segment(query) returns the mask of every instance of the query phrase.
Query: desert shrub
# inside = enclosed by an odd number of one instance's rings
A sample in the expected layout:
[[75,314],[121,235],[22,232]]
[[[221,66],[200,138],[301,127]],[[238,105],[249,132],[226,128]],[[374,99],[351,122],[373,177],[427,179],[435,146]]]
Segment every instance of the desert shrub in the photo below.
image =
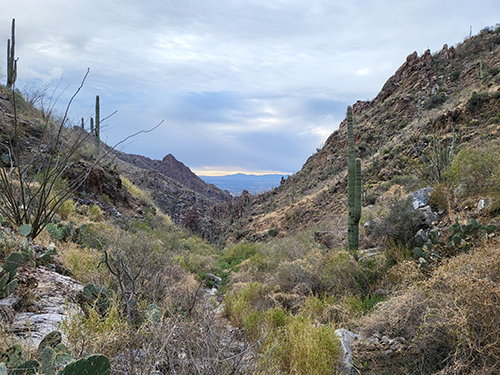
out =
[[286,260],[280,264],[277,270],[277,284],[280,286],[280,290],[284,292],[291,292],[299,283],[306,292],[318,289],[321,280],[317,265],[311,264],[307,259],[300,259],[292,262]]
[[284,327],[288,323],[291,318],[291,317],[290,313],[285,310],[284,309],[279,307],[275,307],[267,311],[267,320],[269,323],[272,330],[280,329],[280,328]]
[[83,315],[77,312],[70,312],[68,318],[61,323],[60,328],[67,338],[68,346],[73,356],[78,357],[85,353],[101,353],[109,357],[117,356],[126,346],[129,337],[127,324],[120,311],[116,301],[105,316],[102,318],[96,309],[90,309],[87,315]]
[[[132,233],[117,230],[113,232],[106,238],[104,248],[109,256],[110,261],[114,267],[123,271],[125,266],[131,274],[138,275],[135,281],[135,288],[136,298],[147,301],[149,303],[155,303],[168,297],[171,293],[171,285],[172,285],[185,278],[185,273],[174,260],[175,255],[171,252],[165,250],[163,243],[151,236],[145,236],[142,232]],[[205,267],[206,262],[203,256],[203,251],[198,248],[195,250],[200,250],[201,255],[196,253],[193,248],[193,257],[189,257],[189,252],[186,256],[190,261],[189,265],[194,268],[199,269]],[[133,287],[127,283],[125,283],[128,288]],[[198,243],[194,239],[193,243]],[[211,247],[207,247],[212,251]],[[199,259],[196,255],[200,255]]]
[[430,109],[436,108],[442,105],[447,99],[447,97],[445,93],[441,93],[439,94],[433,95],[433,96],[429,98],[426,102],[426,106],[429,110]]
[[258,246],[256,243],[244,242],[239,244],[226,248],[222,251],[222,258],[223,266],[226,266],[228,268],[233,268],[244,260],[248,259],[256,253]]
[[283,333],[283,337],[278,347],[276,355],[280,358],[280,368],[284,373],[309,375],[318,374],[336,374],[338,365],[340,361],[342,353],[339,340],[334,332],[335,328],[330,325],[320,325],[314,326],[312,320],[301,317],[296,317],[287,324]]
[[410,348],[401,359],[392,357],[391,360],[399,369],[398,373],[487,374],[497,373],[500,369],[500,305],[496,302],[500,301],[500,253],[496,247],[482,248],[476,252],[460,255],[443,262],[429,279],[411,287],[403,294],[381,304],[375,313],[365,318],[362,324],[362,333],[368,336],[377,333],[391,337],[404,336],[409,342]]
[[498,163],[500,156],[500,146],[495,142],[486,145],[480,148],[472,149],[465,149],[459,152],[452,164],[449,173],[450,178],[462,194],[471,195],[494,193],[500,192],[499,186],[500,174],[500,167]]
[[394,200],[390,203],[388,211],[380,217],[379,221],[373,224],[372,233],[373,237],[385,237],[397,245],[408,248],[412,248],[414,244],[414,237],[420,226],[421,225],[419,212],[413,207],[413,200],[412,196],[407,197],[407,198],[399,200]]
[[79,241],[80,245],[90,248],[98,249],[102,249],[106,243],[107,239],[113,237],[114,233],[117,229],[114,226],[101,222],[97,223],[88,223],[82,228],[79,233]]
[[199,274],[217,269],[217,259],[218,257],[213,247],[212,247],[207,243],[199,238],[193,236],[180,240],[179,243],[182,249],[174,259],[176,261],[186,270],[195,274]]
[[63,220],[66,220],[76,213],[76,205],[73,199],[67,199],[67,200],[63,202],[58,211],[58,212]]
[[265,305],[265,296],[269,290],[269,288],[262,284],[256,283],[250,283],[240,287],[237,291],[226,295],[224,306],[224,312],[230,319],[232,323],[242,328],[244,321],[248,314],[254,310],[263,310]]
[[104,218],[104,216],[102,210],[97,205],[93,205],[90,209],[90,219],[93,221],[99,222],[103,220]]
[[471,96],[467,102],[466,106],[468,110],[474,113],[489,102],[490,98],[489,94],[485,92],[482,92],[478,93],[474,91]]
[[348,251],[339,251],[332,254],[329,254],[322,259],[317,259],[318,265],[321,265],[320,269],[321,281],[319,290],[314,290],[315,294],[324,294],[336,296],[348,296],[361,294],[367,291],[369,287],[369,282],[360,265]]
[[460,76],[461,72],[459,71],[455,71],[451,73],[450,74],[449,76],[451,81],[453,82],[457,81]]
[[85,284],[94,283],[98,283],[102,284],[106,278],[106,272],[103,267],[98,267],[101,257],[101,253],[95,249],[83,248],[72,242],[58,244],[58,250],[61,254],[61,259],[65,267],[71,270],[72,277]]
[[434,188],[430,195],[429,204],[435,209],[439,212],[443,212],[445,213],[449,212],[452,199],[452,195],[448,187],[443,184],[439,184],[434,185]]
[[384,286],[390,289],[396,290],[400,289],[404,289],[415,283],[423,280],[424,276],[421,271],[418,265],[415,261],[407,259],[399,262],[388,270],[386,277]]

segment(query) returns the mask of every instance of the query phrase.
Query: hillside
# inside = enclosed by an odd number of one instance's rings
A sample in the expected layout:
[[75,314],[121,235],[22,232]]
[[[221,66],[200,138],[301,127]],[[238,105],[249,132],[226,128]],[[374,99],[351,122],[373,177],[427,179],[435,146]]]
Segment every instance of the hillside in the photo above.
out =
[[[420,58],[416,52],[409,55],[406,61],[386,83],[378,95],[372,101],[359,101],[353,105],[357,154],[362,160],[365,202],[375,203],[397,180],[407,192],[430,184],[416,172],[412,160],[418,164],[433,150],[432,137],[438,137],[444,145],[453,139],[455,152],[478,145],[485,140],[494,140],[498,135],[500,104],[500,60],[499,51],[500,37],[497,31],[486,30],[454,47],[443,46],[442,50],[434,54],[427,50]],[[248,209],[243,216],[232,216],[226,202],[215,209],[212,217],[219,220],[229,217],[238,221],[238,229],[227,227],[225,233],[263,238],[269,230],[275,229],[284,234],[313,224],[320,225],[335,212],[345,212],[347,142],[346,123],[345,119],[337,130],[330,135],[322,148],[308,159],[301,170],[273,190],[250,199]]]
[[268,191],[279,185],[281,181],[285,176],[280,174],[258,175],[246,174],[238,173],[238,174],[219,176],[200,176],[205,182],[213,184],[230,192],[234,196],[238,196],[242,194],[243,190],[247,190],[250,194],[255,195]]
[[113,374],[348,374],[496,374],[500,372],[500,246],[497,234],[500,228],[500,29],[487,29],[453,47],[444,46],[438,53],[411,53],[374,99],[353,104],[356,153],[361,160],[363,201],[358,250],[347,250],[347,124],[345,119],[296,174],[285,179],[273,190],[254,196],[245,191],[237,198],[203,181],[170,154],[160,161],[111,151],[91,129],[67,125],[65,119],[49,116],[8,86],[0,88],[0,373],[15,374],[26,372],[51,374],[68,366],[93,365],[97,352]]
[[231,199],[231,195],[224,191],[221,190],[212,184],[205,183],[202,179],[197,176],[187,167],[183,163],[179,161],[171,154],[166,155],[161,161],[148,158],[143,156],[125,153],[116,151],[115,153],[119,159],[132,165],[147,171],[155,171],[162,174],[172,180],[173,180],[191,190],[216,201],[226,201]]

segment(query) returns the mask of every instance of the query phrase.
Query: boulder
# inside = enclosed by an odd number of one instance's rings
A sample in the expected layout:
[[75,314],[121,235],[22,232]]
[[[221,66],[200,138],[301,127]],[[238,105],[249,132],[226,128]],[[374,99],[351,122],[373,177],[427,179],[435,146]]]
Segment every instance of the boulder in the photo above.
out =
[[76,295],[83,290],[83,284],[69,277],[50,271],[43,267],[39,267],[34,270],[29,270],[29,277],[37,280],[37,287],[30,291],[29,311],[17,312],[14,316],[12,322],[6,330],[16,335],[25,341],[27,345],[37,346],[46,335],[58,328],[58,324],[67,318],[69,311],[81,311],[76,302]]
[[438,221],[438,215],[436,212],[432,211],[431,207],[429,205],[425,205],[427,206],[419,207],[418,209],[422,217],[424,222],[427,226],[431,226],[433,223]]
[[343,351],[343,356],[338,369],[338,373],[342,375],[354,375],[358,373],[353,363],[352,352],[352,345],[354,344],[355,340],[359,339],[359,335],[355,334],[347,329],[342,328],[335,330],[335,334],[339,337],[341,343],[341,347]]
[[434,188],[428,187],[416,191],[409,194],[407,197],[412,196],[413,198],[413,205],[414,209],[417,209],[425,206],[429,204],[430,199],[430,195]]
[[477,205],[477,212],[481,211],[487,207],[488,207],[490,203],[489,200],[485,199],[480,199]]

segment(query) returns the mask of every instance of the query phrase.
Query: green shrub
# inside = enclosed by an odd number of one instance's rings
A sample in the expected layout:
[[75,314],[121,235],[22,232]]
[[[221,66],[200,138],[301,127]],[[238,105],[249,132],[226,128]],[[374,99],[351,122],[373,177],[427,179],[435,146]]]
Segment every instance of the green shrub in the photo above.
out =
[[433,191],[431,192],[430,197],[429,204],[438,211],[447,212],[449,211],[450,204],[451,198],[451,193],[449,189],[443,184],[438,183],[434,187]]
[[58,211],[61,216],[62,220],[66,220],[76,213],[76,206],[75,202],[71,199],[67,199],[60,207]]
[[226,268],[232,269],[243,261],[249,258],[255,254],[258,248],[257,244],[249,242],[244,242],[228,248],[225,248],[222,253],[222,261],[225,262]]
[[433,96],[429,98],[426,102],[426,106],[429,110],[430,109],[436,108],[442,105],[447,99],[447,97],[445,93],[441,93],[439,94],[433,95]]
[[413,206],[413,196],[406,197],[408,198],[391,201],[388,212],[382,215],[380,221],[373,225],[373,236],[378,237],[385,237],[397,246],[412,248],[414,244],[414,237],[420,226],[420,216],[418,211]]
[[473,113],[477,111],[482,107],[489,102],[490,98],[489,94],[484,92],[478,93],[474,91],[468,101],[466,106],[469,111],[473,112]]
[[458,193],[468,195],[487,194],[492,193],[496,194],[500,193],[500,166],[498,162],[500,155],[500,145],[497,143],[490,143],[481,148],[471,149],[465,149],[460,151],[452,163],[450,169],[447,173],[454,185],[458,187]]

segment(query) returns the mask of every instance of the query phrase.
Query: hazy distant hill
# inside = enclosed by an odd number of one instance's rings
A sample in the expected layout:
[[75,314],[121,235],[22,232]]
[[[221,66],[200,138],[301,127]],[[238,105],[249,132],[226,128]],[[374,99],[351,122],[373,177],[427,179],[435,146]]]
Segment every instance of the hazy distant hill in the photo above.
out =
[[240,173],[236,174],[223,176],[198,176],[207,183],[216,185],[220,189],[229,191],[232,195],[237,196],[241,195],[242,191],[245,190],[252,194],[256,194],[271,190],[272,188],[280,185],[281,179],[283,177],[287,178],[287,175],[276,174],[260,175],[245,174]]

